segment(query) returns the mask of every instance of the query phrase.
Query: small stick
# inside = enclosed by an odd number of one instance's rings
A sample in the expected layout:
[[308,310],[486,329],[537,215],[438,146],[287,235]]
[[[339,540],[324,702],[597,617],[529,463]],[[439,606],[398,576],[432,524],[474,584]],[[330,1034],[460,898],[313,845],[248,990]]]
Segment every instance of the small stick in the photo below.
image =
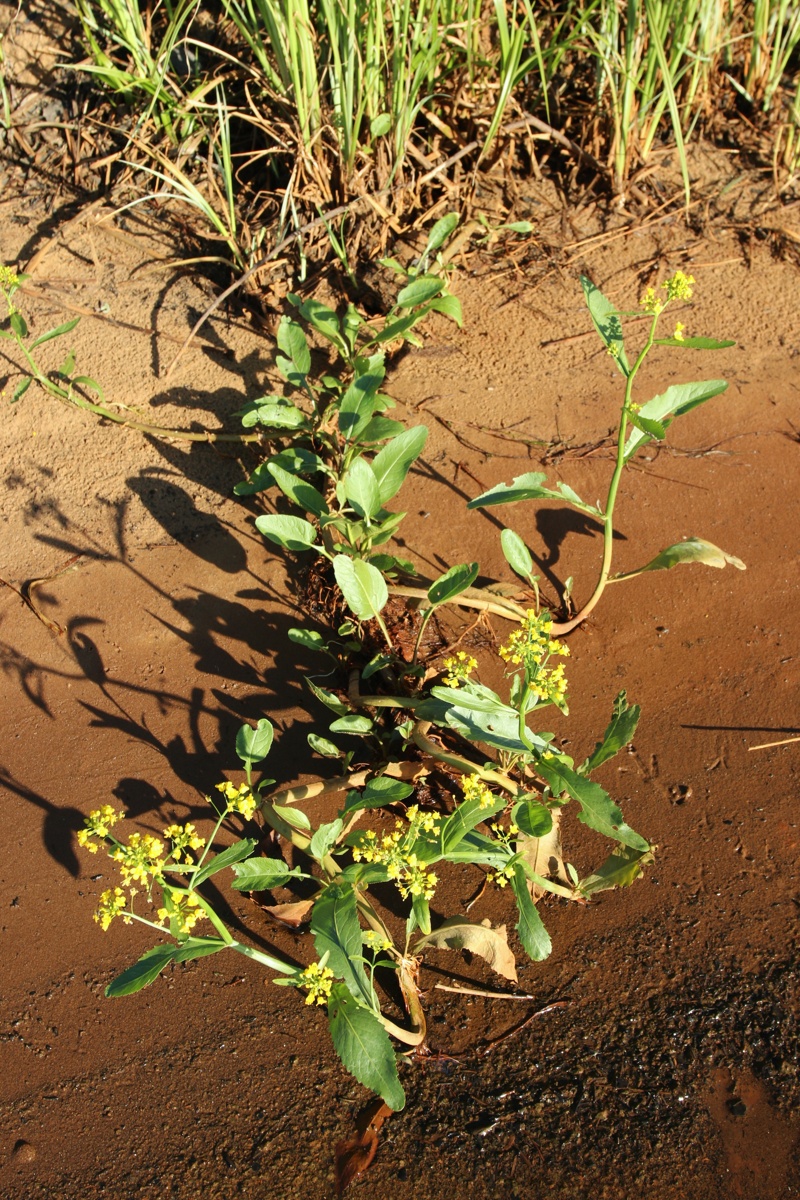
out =
[[435,984],[435,990],[441,990],[452,993],[475,996],[490,999],[501,999],[519,1001],[529,1001],[535,999],[533,995],[492,992],[476,989],[458,987],[439,984]]
[[481,1055],[488,1054],[492,1049],[528,1026],[535,1018],[545,1015],[558,1008],[567,1007],[571,1001],[558,1001],[532,1013],[519,1024],[513,1027],[504,1034],[490,1042],[476,1052]]
[[780,746],[800,741],[800,736],[795,736],[795,737],[773,742],[748,747],[748,751],[753,751]]

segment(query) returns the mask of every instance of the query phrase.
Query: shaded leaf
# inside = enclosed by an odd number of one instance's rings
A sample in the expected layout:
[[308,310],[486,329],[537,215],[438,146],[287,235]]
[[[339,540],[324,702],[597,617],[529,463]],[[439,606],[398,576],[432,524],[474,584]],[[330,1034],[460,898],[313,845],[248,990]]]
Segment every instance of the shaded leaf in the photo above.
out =
[[226,943],[219,938],[188,938],[179,945],[163,945],[157,946],[146,952],[137,962],[117,976],[105,989],[105,995],[110,999],[135,993],[154,981],[164,968],[171,962],[183,962],[213,954],[226,948]]
[[356,714],[349,714],[339,718],[329,726],[331,732],[338,733],[344,733],[354,735],[363,735],[372,731],[373,727],[373,721],[367,716]]
[[588,277],[581,275],[581,281],[587,306],[595,328],[601,340],[610,353],[622,374],[627,377],[630,370],[624,346],[621,318],[616,307]]
[[333,758],[340,758],[343,752],[332,742],[320,736],[310,732],[307,736],[308,744],[312,750],[324,757]]
[[434,931],[416,943],[413,953],[417,955],[425,948],[467,950],[482,957],[494,971],[513,982],[518,981],[514,956],[508,944],[505,925],[492,929],[489,919],[479,922],[470,921],[464,917],[456,916],[446,920]]
[[321,493],[309,482],[297,474],[286,470],[274,459],[267,464],[269,472],[273,477],[279,488],[287,497],[304,510],[320,517],[329,514],[329,507]]
[[577,893],[587,897],[597,892],[630,885],[641,874],[643,867],[654,861],[654,853],[652,849],[641,851],[625,846],[616,849],[595,872],[579,882],[576,889]]
[[288,357],[299,374],[305,376],[309,373],[311,365],[311,356],[305,334],[301,326],[284,314],[279,322],[277,334],[277,345]]
[[543,487],[542,483],[546,477],[542,472],[528,472],[514,478],[510,485],[499,484],[468,503],[467,508],[472,509],[514,503],[534,499],[544,499],[564,501],[581,510],[599,516],[601,511],[596,507],[583,502],[574,490],[564,483],[558,483],[555,489]]
[[553,879],[568,885],[569,881],[564,867],[560,826],[561,812],[556,808],[550,813],[552,821],[549,831],[538,836],[532,836],[522,831],[516,840],[516,849],[528,871],[528,888],[534,902],[538,901],[548,890],[537,880],[531,878],[531,873],[542,879]]
[[452,567],[432,583],[426,593],[432,606],[438,606],[454,598],[471,586],[478,574],[479,565],[476,561],[472,563],[459,564]]
[[350,1184],[362,1176],[374,1158],[378,1143],[378,1135],[383,1124],[392,1111],[383,1100],[376,1099],[362,1110],[357,1120],[357,1135],[348,1141],[338,1143],[334,1151],[337,1196],[341,1196]]

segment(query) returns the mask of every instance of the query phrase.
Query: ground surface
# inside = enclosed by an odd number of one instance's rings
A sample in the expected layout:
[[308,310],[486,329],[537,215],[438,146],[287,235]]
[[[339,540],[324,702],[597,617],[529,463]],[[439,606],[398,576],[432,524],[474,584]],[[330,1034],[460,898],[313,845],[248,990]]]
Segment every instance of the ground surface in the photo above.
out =
[[[686,332],[735,337],[737,348],[714,355],[653,357],[639,399],[678,379],[727,377],[729,392],[676,425],[669,446],[627,477],[619,509],[618,566],[632,570],[665,545],[696,533],[745,560],[747,572],[686,567],[622,584],[571,639],[569,736],[577,754],[592,748],[620,688],[644,708],[634,750],[607,766],[602,781],[622,803],[630,823],[660,846],[656,863],[630,891],[606,894],[586,911],[544,904],[555,952],[546,964],[520,969],[532,1004],[457,998],[433,988],[446,975],[426,972],[432,1048],[446,1056],[402,1068],[409,1106],[386,1124],[365,1187],[386,1200],[517,1197],[783,1200],[800,1193],[797,781],[800,743],[750,753],[749,747],[800,733],[797,705],[800,322],[797,269],[760,244],[742,245],[740,231],[768,194],[749,178],[737,198],[736,163],[708,158],[696,166],[706,185],[731,183],[726,204],[690,227],[677,218],[603,237],[592,213],[565,214],[542,184],[530,188],[543,246],[561,237],[558,255],[515,272],[505,257],[472,259],[454,277],[466,313],[463,333],[441,323],[393,368],[388,389],[409,421],[426,420],[432,432],[422,461],[402,492],[405,547],[427,574],[474,556],[487,577],[506,578],[494,517],[465,511],[466,499],[543,461],[520,437],[572,448],[541,468],[589,498],[602,496],[612,467],[601,441],[616,418],[618,376],[587,330],[577,276],[585,271],[624,308],[634,305],[649,271],[691,270],[698,285]],[[2,577],[16,587],[45,578],[29,595],[63,634],[45,626],[9,587],[0,590],[3,955],[0,1045],[0,1195],[11,1198],[283,1198],[333,1195],[333,1150],[366,1098],[334,1058],[322,1018],[246,963],[209,960],[178,969],[130,1000],[105,1001],[103,986],[151,943],[145,931],[91,923],[96,896],[111,881],[107,863],[80,853],[74,836],[88,810],[115,797],[143,830],[206,813],[203,796],[233,766],[232,737],[240,721],[268,714],[280,732],[271,772],[289,783],[304,769],[305,734],[325,721],[302,683],[313,664],[288,642],[287,628],[301,622],[287,565],[254,534],[253,509],[230,495],[242,472],[236,449],[149,438],[98,422],[32,390],[12,408],[13,363],[2,365],[10,380],[0,425]],[[165,426],[237,428],[232,412],[268,387],[273,341],[242,317],[215,317],[166,384],[159,375],[214,292],[212,283],[171,264],[182,253],[154,215],[114,219],[107,208],[82,214],[58,234],[39,190],[5,204],[0,236],[3,261],[38,260],[22,302],[37,331],[79,310],[87,315],[72,336],[80,369],[102,381],[108,399]],[[515,507],[501,513],[527,539],[552,592],[571,574],[578,601],[589,593],[600,557],[597,531],[553,507]],[[240,901],[232,917],[253,940],[302,959],[304,943]],[[590,866],[598,847],[571,822],[566,834],[572,860]],[[493,980],[455,955],[438,963],[460,979]],[[472,910],[514,924],[502,896]],[[569,1000],[482,1054],[531,1012]],[[463,904],[477,883],[466,871],[446,899]],[[485,679],[497,671],[487,646],[478,650]],[[795,214],[772,219],[799,238]]]

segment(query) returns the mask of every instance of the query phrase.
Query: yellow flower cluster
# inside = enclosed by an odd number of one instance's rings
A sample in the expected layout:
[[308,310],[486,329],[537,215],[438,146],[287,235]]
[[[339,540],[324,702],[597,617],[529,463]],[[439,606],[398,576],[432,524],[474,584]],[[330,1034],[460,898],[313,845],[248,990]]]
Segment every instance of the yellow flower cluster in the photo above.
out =
[[[500,823],[492,823],[491,828],[498,840],[510,852],[514,852],[510,842],[520,833],[518,826],[512,822],[506,831]],[[515,868],[511,863],[497,869],[489,877],[491,881],[501,888],[506,887],[510,879],[514,878]]]
[[96,853],[99,848],[99,843],[91,841],[92,837],[106,838],[109,834],[110,829],[122,818],[123,814],[117,811],[110,805],[105,805],[100,808],[91,812],[84,822],[84,828],[77,833],[77,840],[80,846],[91,853]]
[[0,290],[7,292],[15,290],[19,285],[20,281],[16,272],[9,266],[0,264]]
[[428,900],[433,897],[438,878],[418,857],[412,848],[422,833],[435,834],[439,831],[440,819],[435,813],[421,812],[416,804],[407,809],[408,826],[404,828],[403,823],[398,819],[394,831],[379,838],[377,832],[370,830],[362,834],[353,849],[353,860],[385,865],[389,879],[395,882],[402,897],[423,897]]
[[136,883],[147,885],[151,879],[161,875],[167,863],[164,857],[164,843],[153,835],[134,833],[130,835],[127,845],[117,845],[110,853],[110,857],[119,864],[123,885],[130,887]]
[[472,673],[477,669],[477,660],[462,650],[445,659],[443,665],[447,673],[443,678],[443,682],[446,686],[456,688],[460,683],[469,678]]
[[334,976],[332,970],[326,966],[321,966],[319,962],[312,962],[298,977],[299,986],[309,989],[305,1001],[306,1005],[318,1004],[323,1005],[327,1004],[331,993]]
[[692,298],[693,292],[692,286],[695,282],[695,278],[679,270],[661,285],[661,289],[667,292],[666,300],[659,297],[655,288],[649,286],[640,302],[640,306],[646,311],[658,315],[663,311],[669,301],[675,300],[688,301]]
[[[108,889],[102,892],[99,900],[98,907],[93,916],[94,920],[100,924],[103,931],[107,931],[111,923],[116,916],[123,914],[127,906],[127,898],[122,888],[116,887],[112,889]],[[131,916],[124,916],[125,923],[130,924]]]
[[522,620],[518,629],[511,634],[505,644],[499,648],[499,655],[513,666],[523,666],[526,676],[526,683],[530,690],[540,701],[555,704],[566,712],[566,681],[564,664],[559,664],[551,669],[546,669],[546,662],[552,656],[569,656],[569,648],[564,644],[550,637],[552,619],[549,613],[538,614],[531,608]]
[[684,333],[685,325],[680,322],[676,322],[675,329],[673,334],[673,338],[678,341],[684,341]]
[[461,785],[465,801],[472,801],[477,800],[481,809],[486,808],[494,802],[495,797],[485,782],[476,773],[462,778]]
[[163,836],[172,842],[172,850],[171,857],[179,862],[182,854],[184,863],[191,865],[194,861],[188,850],[200,850],[205,846],[206,840],[197,834],[195,825],[187,822],[185,825],[173,824],[167,827],[163,832]]
[[376,953],[386,951],[392,948],[392,942],[383,935],[373,930],[362,931],[362,943],[368,949]]
[[197,921],[203,918],[204,914],[200,907],[200,901],[196,893],[190,891],[186,893],[170,889],[169,896],[171,908],[161,907],[156,911],[160,922],[167,922],[171,919],[175,919],[178,923],[179,931],[183,934],[190,933]]
[[251,820],[259,806],[259,802],[255,797],[247,784],[243,783],[237,786],[227,780],[216,785],[216,789],[221,792],[226,799],[228,811],[240,813],[247,820]]

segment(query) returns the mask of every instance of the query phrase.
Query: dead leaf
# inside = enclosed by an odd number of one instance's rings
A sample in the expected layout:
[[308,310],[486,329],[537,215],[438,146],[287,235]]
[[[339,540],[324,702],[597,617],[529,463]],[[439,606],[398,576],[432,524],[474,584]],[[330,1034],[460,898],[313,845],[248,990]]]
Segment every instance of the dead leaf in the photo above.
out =
[[268,916],[284,927],[295,929],[303,924],[313,906],[314,900],[299,901],[269,906],[263,905],[258,905]]
[[[544,836],[536,838],[520,832],[516,840],[516,848],[530,868],[537,874],[544,878],[551,878],[570,886],[570,881],[567,875],[563,860],[560,827],[560,810],[552,809],[553,822],[551,830]],[[533,901],[537,902],[546,892],[545,888],[529,879],[528,885]]]
[[494,971],[513,982],[517,982],[517,974],[514,956],[508,944],[505,924],[493,929],[488,918],[480,923],[471,921],[464,917],[458,916],[446,920],[439,927],[416,944],[414,954],[428,946],[440,949],[468,950],[482,957]]
[[362,1110],[357,1120],[358,1135],[345,1142],[338,1143],[335,1148],[335,1172],[337,1196],[341,1196],[350,1184],[362,1177],[372,1162],[377,1151],[379,1131],[387,1118],[392,1115],[392,1110],[381,1099],[376,1099]]

